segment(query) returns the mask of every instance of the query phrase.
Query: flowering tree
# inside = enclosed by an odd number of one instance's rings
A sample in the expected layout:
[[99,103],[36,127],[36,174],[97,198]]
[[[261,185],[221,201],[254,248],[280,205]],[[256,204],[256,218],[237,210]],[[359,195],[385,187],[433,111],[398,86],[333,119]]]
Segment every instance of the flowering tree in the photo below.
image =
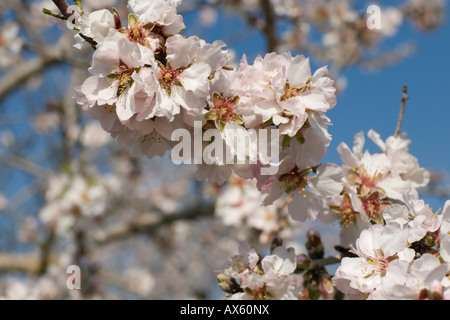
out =
[[[435,179],[408,150],[411,142],[402,131],[402,117],[408,97],[407,86],[403,90],[400,115],[395,134],[384,140],[374,129],[366,134],[380,150],[376,154],[365,148],[365,133],[356,133],[352,148],[343,142],[338,148],[342,164],[322,162],[332,139],[328,129],[332,121],[326,113],[335,107],[343,88],[341,72],[354,64],[380,68],[403,57],[410,49],[404,46],[375,57],[370,51],[395,32],[406,19],[422,30],[432,30],[441,24],[444,1],[409,0],[397,7],[380,8],[374,4],[362,12],[348,0],[308,1],[281,0],[219,1],[144,0],[83,2],[17,0],[1,6],[5,21],[0,36],[0,66],[4,72],[0,85],[0,100],[14,102],[14,91],[22,87],[38,106],[23,112],[32,117],[34,128],[16,137],[19,127],[2,133],[1,163],[18,170],[10,178],[26,181],[20,191],[12,195],[8,188],[0,200],[4,216],[6,251],[0,255],[0,269],[7,271],[1,295],[7,299],[104,298],[134,298],[167,299],[223,297],[232,299],[448,299],[450,201],[446,202],[441,212],[432,210],[420,197],[419,191],[431,184],[429,192],[436,193]],[[250,61],[246,54],[237,61],[225,42],[218,40],[208,43],[197,35],[185,36],[183,13],[199,12],[200,22],[210,23],[221,8],[237,12],[248,27],[257,29],[267,38],[267,52]],[[333,244],[336,255],[325,256],[325,246],[319,231],[306,229],[310,221],[341,227]],[[309,55],[329,65],[312,70]],[[304,250],[295,242],[300,235],[305,238]],[[279,34],[278,23],[287,24],[286,33]],[[319,33],[322,41],[317,42],[312,30]],[[29,151],[37,154],[35,160],[26,155]],[[25,273],[27,277],[16,277],[14,272]]]

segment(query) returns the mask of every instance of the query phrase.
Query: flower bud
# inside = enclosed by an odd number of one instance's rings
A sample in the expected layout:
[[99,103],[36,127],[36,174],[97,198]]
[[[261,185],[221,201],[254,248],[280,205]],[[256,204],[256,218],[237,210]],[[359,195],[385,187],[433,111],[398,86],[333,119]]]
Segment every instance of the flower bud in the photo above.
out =
[[312,259],[318,259],[323,258],[324,254],[324,246],[321,240],[321,238],[319,232],[315,230],[309,230],[307,234],[307,241],[305,245],[308,252],[309,257]]
[[219,274],[217,277],[218,284],[219,286],[224,292],[234,294],[234,293],[242,291],[242,290],[239,285],[234,278],[231,278],[224,274]]
[[277,237],[276,235],[272,241],[271,246],[271,252],[277,247],[282,246],[283,244],[283,239],[279,236],[277,234]]
[[325,279],[320,283],[319,288],[320,292],[323,299],[330,299],[330,298],[334,292],[334,288],[331,281],[329,279]]
[[434,280],[431,285],[430,294],[429,294],[432,300],[443,300],[443,289],[442,285],[438,280]]
[[308,270],[310,267],[312,261],[311,260],[311,259],[304,254],[300,254],[296,256],[297,270],[301,271]]

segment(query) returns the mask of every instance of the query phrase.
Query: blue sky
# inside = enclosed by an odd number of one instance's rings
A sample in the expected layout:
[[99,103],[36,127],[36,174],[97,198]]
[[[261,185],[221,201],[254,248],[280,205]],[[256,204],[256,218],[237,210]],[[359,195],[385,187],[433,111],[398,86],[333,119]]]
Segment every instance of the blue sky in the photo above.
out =
[[[407,85],[409,98],[407,102],[402,131],[407,133],[407,138],[411,140],[410,153],[417,157],[420,166],[450,173],[450,142],[447,123],[450,117],[450,80],[449,76],[450,66],[450,24],[447,18],[441,27],[431,32],[420,31],[407,20],[395,36],[387,40],[383,46],[393,48],[401,43],[407,42],[416,45],[416,50],[413,54],[396,64],[374,72],[353,68],[345,70],[342,74],[348,81],[345,91],[339,95],[336,107],[327,113],[333,124],[329,129],[334,138],[324,160],[341,164],[340,158],[336,150],[339,143],[343,141],[352,146],[353,136],[358,132],[373,129],[379,133],[384,140],[395,132],[400,106],[403,85]],[[185,15],[185,22],[187,26],[186,35],[196,34],[210,42],[220,39],[226,42],[229,48],[235,50],[238,59],[246,52],[250,63],[258,54],[265,55],[265,41],[257,31],[244,32],[243,24],[232,14],[223,14],[214,28],[208,30],[197,24],[194,15]],[[432,206],[442,207],[444,203],[443,199],[423,197],[424,200]],[[378,152],[377,148],[370,140],[366,139],[366,146],[373,152]],[[312,65],[316,68],[322,65]]]

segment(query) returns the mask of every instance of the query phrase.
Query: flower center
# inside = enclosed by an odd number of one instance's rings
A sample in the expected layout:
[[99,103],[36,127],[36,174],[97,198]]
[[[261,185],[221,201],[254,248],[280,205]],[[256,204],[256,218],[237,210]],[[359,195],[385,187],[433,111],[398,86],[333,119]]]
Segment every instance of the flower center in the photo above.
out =
[[295,97],[302,94],[302,93],[310,90],[311,84],[311,78],[309,78],[304,86],[299,88],[295,88],[290,85],[289,82],[286,82],[283,96],[281,96],[280,100],[283,101],[284,101],[290,98]]
[[232,257],[231,256],[231,261],[228,265],[228,268],[237,272],[240,273],[244,272],[246,270],[250,270],[250,269],[245,260],[243,255],[236,255]]
[[356,218],[359,214],[360,213],[354,210],[352,205],[350,196],[346,193],[345,193],[342,201],[341,206],[330,206],[330,209],[335,212],[338,216],[339,222],[339,224],[346,227],[354,223],[356,223]]
[[127,31],[127,37],[131,42],[140,44],[144,46],[146,46],[148,43],[147,37],[149,36],[150,32],[147,30],[143,28],[143,25],[140,21],[133,26],[129,29]]
[[118,88],[117,89],[117,96],[118,96],[128,87],[133,83],[132,75],[136,69],[127,65],[122,61],[120,61],[120,63],[119,67],[113,66],[115,69],[115,71],[108,75],[108,78],[114,80],[117,84]]
[[371,221],[375,222],[379,224],[384,224],[384,221],[382,215],[383,212],[386,207],[392,204],[390,201],[385,200],[381,200],[381,196],[379,192],[376,191],[366,197],[361,198],[364,211],[366,212]]
[[369,277],[373,275],[378,274],[381,276],[385,275],[390,262],[399,258],[396,252],[393,256],[385,257],[381,250],[381,249],[376,252],[376,256],[374,257],[367,257],[367,259],[368,263],[374,266],[374,269],[371,274],[370,274],[365,277]]
[[237,114],[235,110],[236,106],[239,101],[239,96],[229,97],[224,97],[220,94],[214,91],[212,100],[213,104],[212,108],[205,116],[206,119],[216,121],[219,125],[219,129],[222,131],[224,128],[226,123],[233,122],[240,124],[244,124],[242,118]]
[[308,176],[313,170],[309,168],[307,169],[301,170],[296,166],[288,173],[284,174],[279,177],[279,180],[282,184],[281,188],[285,190],[286,193],[290,193],[298,190],[300,193],[306,190],[306,187],[310,184]]
[[256,290],[251,290],[247,288],[245,290],[246,293],[251,295],[252,296],[254,300],[269,300],[271,296],[267,291],[266,285],[264,283],[263,287],[255,289]]
[[365,196],[375,189],[377,189],[377,182],[382,178],[382,174],[376,174],[372,176],[367,173],[366,169],[362,166],[361,166],[357,169],[351,169],[353,170],[353,174],[351,174],[350,179],[354,182],[360,185],[360,195]]
[[368,260],[367,261],[375,267],[375,272],[383,275],[386,271],[389,264],[388,260],[384,257],[376,257],[375,259],[370,257],[366,259]]
[[160,70],[161,68],[158,79],[161,86],[162,87],[166,90],[169,95],[171,94],[173,85],[177,85],[181,86],[181,84],[180,79],[181,81],[180,75],[186,68],[183,67],[175,69],[176,68],[167,67],[160,63],[159,62]]

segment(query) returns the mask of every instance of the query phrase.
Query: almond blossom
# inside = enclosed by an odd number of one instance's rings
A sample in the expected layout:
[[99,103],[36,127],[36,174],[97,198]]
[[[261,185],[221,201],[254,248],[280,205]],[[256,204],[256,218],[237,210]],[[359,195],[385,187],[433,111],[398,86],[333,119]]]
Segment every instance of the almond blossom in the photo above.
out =
[[408,233],[408,229],[401,230],[399,226],[394,224],[383,226],[376,224],[361,232],[360,236],[356,241],[356,247],[351,250],[358,256],[354,258],[347,257],[342,259],[341,264],[336,271],[333,281],[339,290],[353,297],[364,296],[373,292],[378,288],[383,278],[389,271],[393,264],[397,265],[404,261],[408,263],[412,261],[414,257],[414,250],[407,247]]
[[419,259],[415,260],[407,271],[382,280],[380,286],[370,297],[375,300],[450,300],[450,284],[449,280],[446,276],[450,268],[449,264],[440,262],[438,258],[430,254],[424,254]]
[[24,41],[19,35],[20,28],[15,22],[10,21],[2,23],[0,30],[0,70],[11,66],[13,61],[18,61],[20,52],[22,49]]
[[[288,208],[289,213],[295,220],[304,221],[308,219],[315,220],[321,208],[323,198],[332,197],[339,194],[342,189],[342,172],[340,167],[334,164],[328,163],[322,164],[315,168],[299,168],[296,164],[292,156],[288,155],[280,162],[277,175],[266,177],[261,176],[257,177],[258,181],[258,187],[262,192],[265,197],[264,204],[267,205],[272,203],[284,194],[288,196],[289,203]],[[309,175],[314,172],[313,176]]]
[[279,54],[271,53],[263,57],[258,56],[255,60],[253,65],[249,65],[245,56],[243,57],[239,71],[239,77],[233,86],[237,95],[241,96],[243,118],[246,126],[251,127],[270,121],[280,129],[280,133],[293,137],[303,126],[308,118],[308,111],[325,112],[335,106],[335,101],[333,81],[327,75],[326,66],[311,74],[309,60],[301,55],[292,57],[290,53]]
[[224,66],[228,59],[227,51],[221,49],[225,44],[219,40],[210,45],[198,37],[193,36],[186,39],[179,35],[175,35],[167,39],[166,44],[167,55],[165,64],[154,60],[149,62],[152,67],[154,75],[159,85],[155,93],[157,105],[161,105],[174,110],[173,114],[180,114],[180,108],[184,108],[187,112],[196,116],[202,114],[202,111],[205,106],[205,101],[209,95],[209,78],[212,73],[219,70]]
[[[381,224],[394,220],[384,215],[386,210],[396,201],[404,202],[405,191],[409,194],[409,203],[418,197],[418,188],[426,185],[429,180],[430,173],[419,166],[417,159],[408,152],[409,141],[403,136],[391,136],[384,142],[374,130],[370,130],[368,135],[381,149],[380,153],[371,154],[368,150],[364,150],[365,139],[362,132],[355,135],[353,149],[349,148],[347,144],[341,143],[337,148],[343,162],[343,193],[333,198],[328,199],[319,215],[321,221],[328,223],[338,220],[342,226],[340,234],[342,245],[353,244],[360,232],[370,226],[370,222]],[[401,205],[398,210],[404,210]]]
[[286,203],[280,199],[274,202],[274,204],[265,206],[262,205],[262,196],[256,186],[256,179],[243,179],[237,176],[232,176],[227,184],[219,193],[216,205],[216,215],[221,218],[224,224],[228,226],[232,226],[239,229],[250,228],[257,230],[261,232],[259,239],[261,243],[268,243],[274,235],[280,235],[284,238],[288,235],[292,235],[293,231],[292,228],[293,222],[287,213],[286,207]]
[[100,106],[113,106],[117,101],[116,113],[119,118],[126,119],[124,107],[121,101],[124,100],[133,81],[132,75],[138,70],[143,67],[153,59],[153,52],[145,47],[139,46],[130,42],[125,39],[115,37],[99,46],[93,55],[92,64],[89,71],[92,75],[84,81],[82,85],[76,88],[76,98],[78,103],[82,105],[87,110],[96,104]]
[[[433,210],[419,198],[418,190],[429,182],[431,176],[408,151],[410,142],[403,133],[384,139],[372,129],[366,134],[380,149],[379,154],[364,150],[365,138],[362,132],[354,136],[353,148],[342,142],[337,149],[344,165],[322,162],[332,139],[328,130],[331,122],[326,113],[336,105],[336,93],[340,87],[325,65],[312,72],[309,57],[287,50],[318,53],[316,58],[332,63],[331,73],[364,60],[366,50],[384,38],[395,34],[404,18],[413,19],[421,29],[428,29],[438,22],[441,1],[410,0],[403,8],[382,8],[382,29],[373,31],[366,25],[367,15],[352,8],[350,1],[334,0],[305,1],[301,4],[291,0],[269,0],[207,1],[206,5],[222,3],[229,8],[240,8],[257,28],[271,27],[259,15],[262,5],[275,9],[273,14],[291,24],[283,39],[277,36],[274,50],[287,49],[284,53],[273,52],[258,56],[251,65],[244,54],[238,66],[233,68],[232,54],[222,41],[207,42],[199,37],[181,35],[185,25],[177,10],[183,0],[129,0],[127,8],[84,11],[78,0],[72,16],[50,12],[67,22],[67,26],[77,32],[75,46],[80,49],[87,41],[94,50],[88,76],[75,90],[74,98],[91,119],[98,120],[102,128],[132,157],[164,157],[170,150],[172,163],[176,162],[175,150],[183,154],[184,163],[197,165],[195,178],[208,181],[216,196],[214,207],[207,203],[206,211],[213,213],[227,226],[252,234],[262,244],[274,237],[269,255],[258,254],[247,242],[240,242],[239,252],[217,275],[218,284],[228,299],[330,299],[335,293],[351,299],[449,299],[450,223],[450,202],[446,202],[443,212]],[[121,179],[98,176],[80,161],[80,175],[76,170],[50,177],[45,198],[46,204],[39,212],[39,219],[59,236],[72,237],[77,229],[104,219],[119,195],[126,205],[125,224],[103,230],[91,238],[101,242],[109,236],[137,230],[153,230],[154,225],[170,223],[164,243],[182,246],[190,240],[186,235],[198,231],[188,227],[184,221],[173,221],[184,215],[182,204],[171,198],[179,192],[190,201],[197,197],[185,183],[170,183],[166,191],[159,190],[149,195],[148,190],[127,189],[129,180],[136,184],[133,170],[139,171],[138,159],[128,162]],[[338,224],[340,245],[335,247],[341,255],[326,258],[322,241],[316,231],[307,233],[306,254],[296,255],[294,248],[284,248],[278,240],[279,234],[292,236],[292,224],[317,219],[321,222]],[[66,139],[89,151],[106,143],[106,136],[98,134],[95,127],[69,127]],[[159,280],[150,273],[134,268],[126,277],[133,282],[144,279],[136,291],[149,296]],[[172,274],[172,268],[199,270],[200,255],[177,251],[167,273]],[[271,150],[271,158],[252,143],[252,133],[258,130],[275,133],[262,147]],[[17,285],[11,296],[34,297],[26,286]],[[187,148],[182,150],[176,142],[181,140],[178,129],[195,139],[186,140]],[[339,262],[333,279],[325,268],[328,264]],[[217,245],[228,250],[237,242],[226,239]],[[215,228],[205,236],[204,242],[216,242]],[[204,213],[195,208],[187,214],[188,219]],[[174,287],[182,287],[180,278],[169,277]],[[317,33],[320,44],[309,43],[309,36]],[[142,193],[143,203],[135,203],[135,193]],[[154,176],[149,177],[146,187],[155,185]],[[149,203],[155,212],[135,213],[147,210]],[[4,37],[0,36],[0,62]],[[231,161],[225,161],[223,154],[231,154]],[[126,22],[118,14],[127,11]],[[232,139],[237,135],[240,145]],[[213,256],[214,252],[199,250]],[[249,153],[241,153],[245,146]]]
[[[241,244],[240,251],[245,248],[245,252],[249,253],[248,258],[243,255],[234,258],[236,262],[233,263],[225,272],[218,275],[219,286],[231,290],[230,281],[241,288],[234,288],[233,291],[239,291],[227,296],[231,300],[267,300],[271,299],[280,300],[295,300],[302,296],[302,290],[301,277],[293,273],[297,266],[294,250],[278,246],[273,250],[271,255],[266,256],[262,259],[257,256],[255,251],[249,248],[248,244],[245,245]],[[232,270],[243,270],[238,273],[229,272]]]

